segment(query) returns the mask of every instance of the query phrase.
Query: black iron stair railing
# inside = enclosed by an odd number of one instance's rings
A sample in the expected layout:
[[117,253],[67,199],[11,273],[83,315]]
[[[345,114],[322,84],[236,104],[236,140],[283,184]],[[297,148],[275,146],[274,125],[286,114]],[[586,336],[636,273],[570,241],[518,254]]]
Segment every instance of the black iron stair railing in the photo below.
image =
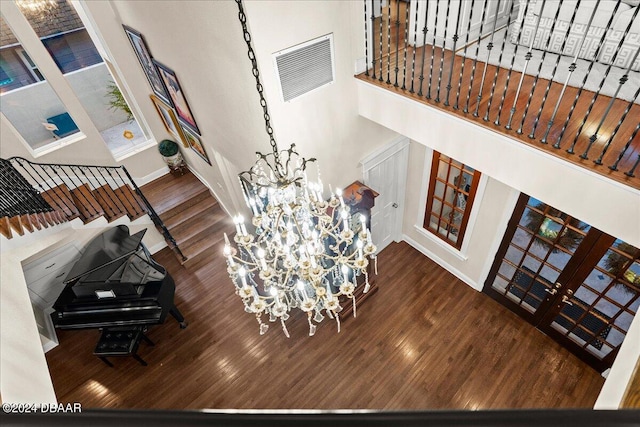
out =
[[[636,69],[640,52],[634,41],[640,28],[640,5],[627,12],[623,25],[616,26],[618,11],[629,7],[619,0],[614,5],[598,0],[565,1],[467,0],[456,3],[449,0],[404,1],[390,0],[386,3],[362,0],[364,7],[366,76],[406,92],[409,96],[447,107],[505,129],[539,143],[560,154],[576,155],[576,162],[589,160],[590,151],[597,152],[592,159],[595,168],[606,163],[607,171],[621,169],[625,176],[635,177],[640,142],[636,138],[640,124],[638,97],[640,93],[640,72]],[[603,75],[599,85],[584,85],[595,78],[596,71]],[[597,16],[607,22],[605,28],[593,25]],[[586,109],[584,116],[571,122],[573,113]],[[504,106],[508,120],[500,124]],[[517,76],[516,85],[510,85],[514,71]],[[604,92],[605,81],[612,89]],[[580,52],[591,48],[589,56]],[[565,136],[567,130],[577,133]],[[566,99],[570,92],[574,100]],[[625,65],[614,65],[623,60]],[[551,69],[550,77],[544,72]],[[623,87],[627,91],[620,97]]]
[[[68,213],[76,208],[69,199],[59,196],[61,186],[66,186],[69,191],[86,185],[107,214],[116,217],[118,206],[128,206],[133,209],[135,214],[148,214],[156,227],[160,231],[170,247],[182,261],[187,261],[185,256],[162,220],[131,176],[125,166],[108,166],[36,163],[20,157],[12,157],[7,160],[1,158],[2,174],[2,189],[3,199],[0,206],[2,216],[59,210]],[[100,214],[84,192],[78,191],[76,197],[90,216]],[[119,191],[113,191],[124,186],[134,192],[140,202],[134,202]],[[54,195],[48,204],[41,195],[45,193]],[[110,187],[110,191],[98,191],[106,186]]]

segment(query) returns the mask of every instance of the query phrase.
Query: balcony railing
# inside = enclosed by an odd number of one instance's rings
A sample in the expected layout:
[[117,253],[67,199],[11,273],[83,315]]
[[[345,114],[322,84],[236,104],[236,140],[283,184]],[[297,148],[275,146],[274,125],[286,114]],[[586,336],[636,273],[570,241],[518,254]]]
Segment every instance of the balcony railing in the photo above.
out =
[[636,177],[640,156],[640,106],[637,102],[640,94],[640,6],[634,7],[620,0],[615,2],[580,0],[424,0],[407,2],[399,0],[364,0],[366,69],[360,78],[402,93],[407,96],[458,115],[637,188],[640,182]]

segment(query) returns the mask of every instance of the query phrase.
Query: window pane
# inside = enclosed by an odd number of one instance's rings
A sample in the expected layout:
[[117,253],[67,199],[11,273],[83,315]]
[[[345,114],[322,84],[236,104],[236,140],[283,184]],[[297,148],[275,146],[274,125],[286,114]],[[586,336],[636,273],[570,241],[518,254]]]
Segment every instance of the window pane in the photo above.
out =
[[0,66],[2,70],[0,74],[1,83],[0,88],[0,110],[22,136],[30,147],[35,150],[42,148],[59,139],[78,133],[79,129],[50,85],[39,72],[36,67],[30,68],[31,60],[21,46],[5,22],[1,20],[2,36],[2,46],[0,46]]
[[[428,222],[426,217],[424,227],[437,235],[457,248],[461,247],[463,233],[468,221],[471,203],[470,197],[474,195],[477,184],[473,169],[457,161],[434,151],[433,163],[436,167],[430,178],[430,193],[428,198],[431,202],[431,206],[427,206]],[[435,226],[439,221],[440,227]]]
[[56,64],[65,77],[95,126],[102,136],[105,143],[114,155],[122,155],[148,139],[134,118],[106,62],[100,55],[73,6],[66,0],[53,0],[43,10],[31,11],[22,6],[21,10],[42,41]]

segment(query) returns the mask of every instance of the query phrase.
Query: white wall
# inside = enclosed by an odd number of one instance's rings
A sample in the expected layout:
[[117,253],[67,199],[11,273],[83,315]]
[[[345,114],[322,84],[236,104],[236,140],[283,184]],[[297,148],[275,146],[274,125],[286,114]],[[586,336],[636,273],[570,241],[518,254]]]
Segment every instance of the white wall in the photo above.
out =
[[[504,136],[410,99],[362,81],[358,81],[360,114],[412,139],[406,198],[404,230],[406,240],[474,288],[481,290],[514,206],[517,194],[522,191],[635,246],[640,248],[640,191],[613,181]],[[480,171],[488,178],[483,197],[479,188],[461,253],[449,248],[426,233],[419,231],[415,224],[421,224],[423,216],[429,153],[433,148]],[[619,405],[640,354],[640,316],[635,316],[623,346],[613,365],[597,403],[596,408],[614,408]]]
[[[360,40],[363,29],[361,4],[357,2],[289,1],[249,1],[244,4],[277,141],[282,149],[295,142],[303,157],[316,157],[321,168],[323,182],[335,186],[345,186],[361,176],[357,162],[365,155],[394,137],[394,133],[357,115],[356,86],[353,77],[355,59],[364,55],[364,47]],[[153,57],[176,72],[202,134],[202,140],[214,166],[208,166],[192,152],[184,151],[187,162],[209,185],[223,204],[233,211],[244,208],[236,175],[254,164],[256,151],[268,152],[270,147],[252,74],[235,1],[167,1],[153,2],[112,2],[113,9],[121,21],[143,33]],[[271,53],[328,33],[334,33],[336,72],[336,83],[287,103],[281,101]],[[91,11],[105,8],[104,2],[87,2]],[[114,52],[114,57],[132,55],[129,51]],[[142,74],[139,69],[130,69],[131,74]],[[103,14],[94,17],[101,22]]]

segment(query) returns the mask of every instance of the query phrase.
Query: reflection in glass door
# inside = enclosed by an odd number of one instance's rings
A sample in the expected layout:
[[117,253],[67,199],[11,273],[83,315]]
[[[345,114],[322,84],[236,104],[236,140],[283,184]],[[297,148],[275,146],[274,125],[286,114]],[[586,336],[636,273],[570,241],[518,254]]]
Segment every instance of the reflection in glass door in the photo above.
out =
[[603,370],[610,366],[640,304],[640,266],[638,249],[600,231],[532,197],[522,195],[516,207],[484,288],[484,292],[512,310],[561,343],[597,369]]

